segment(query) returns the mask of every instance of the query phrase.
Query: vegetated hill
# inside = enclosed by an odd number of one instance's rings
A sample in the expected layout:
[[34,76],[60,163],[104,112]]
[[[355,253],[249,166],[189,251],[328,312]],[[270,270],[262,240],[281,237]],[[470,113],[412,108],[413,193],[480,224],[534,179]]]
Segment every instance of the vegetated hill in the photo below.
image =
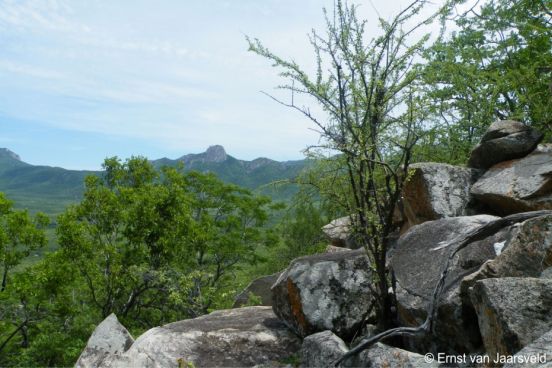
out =
[[0,151],[0,191],[5,193],[9,199],[13,200],[17,208],[27,208],[32,212],[41,211],[53,216],[62,212],[65,207],[72,203],[79,201],[83,193],[83,181],[86,175],[97,173],[92,171],[82,171],[68,170],[57,167],[31,165],[22,161],[18,155],[3,147]]
[[223,181],[241,186],[269,196],[276,200],[285,200],[290,198],[292,194],[296,192],[296,187],[292,185],[270,184],[296,177],[303,169],[309,166],[310,161],[306,160],[288,161],[281,162],[272,160],[267,158],[258,158],[251,161],[246,161],[237,159],[227,154],[222,146],[216,145],[208,148],[205,152],[197,154],[189,154],[181,157],[175,160],[165,158],[153,161],[155,166],[160,167],[165,165],[172,166],[182,162],[186,170],[194,170],[202,172],[213,172]]
[[[17,208],[27,208],[32,212],[41,211],[51,216],[55,216],[62,212],[67,206],[80,200],[83,194],[84,188],[83,180],[88,175],[94,174],[99,175],[100,171],[86,171],[68,170],[57,167],[31,165],[22,161],[18,155],[5,148],[0,148],[0,191],[5,193],[15,203]],[[156,167],[177,165],[181,161],[184,165],[185,170],[195,170],[203,172],[213,172],[223,181],[245,187],[270,196],[276,200],[286,200],[296,191],[295,187],[291,185],[275,186],[267,184],[278,181],[289,179],[298,175],[308,164],[307,160],[280,162],[264,158],[259,158],[252,161],[245,161],[237,159],[227,154],[222,146],[211,146],[206,152],[198,154],[189,154],[175,160],[166,158],[151,161]]]

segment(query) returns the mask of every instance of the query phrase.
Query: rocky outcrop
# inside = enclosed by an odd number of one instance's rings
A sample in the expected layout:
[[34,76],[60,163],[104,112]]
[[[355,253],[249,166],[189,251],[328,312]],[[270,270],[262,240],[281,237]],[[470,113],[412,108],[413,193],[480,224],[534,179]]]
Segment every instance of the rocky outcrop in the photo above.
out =
[[369,262],[364,249],[354,251],[321,254],[299,258],[291,262],[290,266],[284,271],[272,288],[274,298],[273,307],[275,314],[300,336],[307,336],[314,333],[326,330],[330,330],[342,338],[347,339],[353,335],[364,323],[373,300],[370,290],[371,275]]
[[[470,187],[480,174],[478,170],[438,163],[420,163],[409,166],[409,177],[403,189],[403,200],[404,212],[408,222],[408,227],[428,221],[449,217],[463,216],[473,214],[468,208],[470,200]],[[404,233],[405,228],[401,229]]]
[[125,327],[120,324],[115,314],[111,314],[97,326],[89,339],[85,348],[81,354],[76,364],[77,368],[96,367],[100,366],[107,357],[114,355],[121,354],[128,350],[135,340],[132,337]]
[[277,320],[269,307],[249,307],[237,309],[222,310],[193,319],[180,321],[151,329],[141,335],[125,353],[112,355],[99,367],[175,367],[192,365],[196,367],[232,366],[279,365],[285,360],[299,351],[301,344],[300,339],[286,328],[284,324]]
[[482,138],[480,143],[472,150],[467,166],[475,168],[486,169],[500,162],[520,158],[532,152],[544,136],[535,130],[517,121],[503,120],[491,124]]
[[504,364],[503,368],[552,368],[552,331],[549,331],[521,350],[514,355],[515,362]]
[[425,356],[401,349],[385,345],[381,343],[378,343],[369,349],[360,353],[359,355],[345,362],[344,366],[357,367],[382,368],[384,367],[411,368],[436,368],[440,366],[436,361],[429,362],[425,361]]
[[[450,253],[454,250],[454,246],[444,246],[449,242],[497,218],[485,215],[448,218],[427,222],[413,227],[400,238],[390,260],[390,267],[395,274],[397,287],[396,293],[399,321],[406,326],[419,326],[427,316],[427,309]],[[474,351],[481,343],[475,314],[463,301],[460,294],[460,282],[464,276],[474,272],[486,261],[496,256],[494,244],[508,240],[508,231],[506,230],[481,241],[475,242],[458,253],[451,265],[444,294],[439,302],[435,334],[431,339],[418,339],[409,342],[409,347],[421,352],[436,351],[455,353]]]
[[528,220],[512,228],[510,232],[511,238],[495,244],[496,249],[499,254],[495,259],[488,261],[476,272],[463,279],[461,287],[463,295],[468,295],[468,289],[474,285],[476,281],[489,278],[512,277],[540,277],[544,274],[549,273],[552,266],[552,216],[544,216]]
[[268,306],[272,306],[272,293],[271,288],[278,278],[280,274],[275,272],[275,274],[264,276],[254,280],[239,294],[237,296],[234,303],[233,308],[238,308],[247,305],[250,301],[250,294],[261,298],[259,305]]
[[552,145],[539,145],[535,151],[521,159],[502,162],[492,167],[472,186],[471,193],[476,200],[486,205],[495,212],[502,215],[545,209],[552,209]]
[[328,224],[322,227],[322,231],[328,238],[333,246],[353,249],[358,248],[355,243],[354,239],[351,237],[351,233],[352,229],[351,220],[350,216],[345,216],[332,221]]
[[333,362],[340,358],[349,350],[345,343],[337,336],[330,331],[323,331],[306,337],[303,341],[303,344],[301,350],[301,366],[306,367],[327,367],[331,366]]
[[471,299],[477,313],[480,329],[486,351],[492,357],[498,355],[512,355],[533,342],[539,337],[552,329],[552,280],[532,278],[498,278],[481,280],[476,283],[471,292]]

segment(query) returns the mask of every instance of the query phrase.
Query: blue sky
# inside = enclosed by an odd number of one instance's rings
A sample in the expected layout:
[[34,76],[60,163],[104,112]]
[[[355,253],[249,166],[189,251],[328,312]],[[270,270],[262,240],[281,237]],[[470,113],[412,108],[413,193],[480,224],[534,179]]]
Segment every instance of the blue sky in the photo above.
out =
[[[258,38],[277,53],[307,65],[313,62],[306,35],[313,28],[322,29],[323,19],[321,8],[333,4],[332,0],[85,0],[0,0],[0,147],[6,147],[19,154],[25,162],[77,169],[98,169],[105,157],[139,155],[155,158],[165,157],[176,158],[184,154],[204,151],[209,145],[222,144],[233,157],[251,159],[261,156],[282,160],[302,158],[302,151],[307,145],[317,143],[318,136],[305,118],[277,104],[258,91],[269,91],[280,82],[269,62],[247,51],[245,35]],[[401,0],[361,1],[361,14],[369,20],[374,32],[377,21],[375,9],[386,18],[409,2]]]

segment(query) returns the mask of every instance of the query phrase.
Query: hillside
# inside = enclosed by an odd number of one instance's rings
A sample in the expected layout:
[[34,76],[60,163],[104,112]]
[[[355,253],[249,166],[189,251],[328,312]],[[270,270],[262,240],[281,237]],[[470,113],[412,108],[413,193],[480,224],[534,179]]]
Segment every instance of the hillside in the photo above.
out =
[[[0,190],[13,200],[18,208],[28,208],[31,212],[42,211],[51,216],[55,216],[63,211],[69,204],[79,201],[83,193],[83,180],[88,175],[101,173],[97,171],[87,171],[69,170],[57,167],[43,166],[36,166],[25,162],[15,153],[5,148],[0,148]],[[268,195],[277,200],[284,200],[290,197],[295,190],[291,185],[279,186],[266,185],[276,181],[294,178],[309,162],[305,160],[280,162],[264,158],[260,158],[250,161],[239,160],[227,154],[222,146],[212,146],[202,153],[185,155],[175,160],[164,158],[152,161],[156,167],[169,166],[174,166],[182,162],[186,170],[195,170],[203,172],[213,172],[225,182],[232,183]]]

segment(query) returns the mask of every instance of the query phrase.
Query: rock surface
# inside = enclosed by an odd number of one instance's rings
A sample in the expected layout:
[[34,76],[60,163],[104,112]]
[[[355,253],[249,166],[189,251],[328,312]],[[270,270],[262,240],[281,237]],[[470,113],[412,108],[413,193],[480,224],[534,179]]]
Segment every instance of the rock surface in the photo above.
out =
[[330,245],[327,246],[325,250],[325,253],[333,253],[350,251],[352,250],[348,248],[338,247],[330,244]]
[[275,274],[264,276],[254,280],[239,294],[237,296],[234,303],[233,308],[238,308],[247,305],[249,302],[250,294],[254,295],[261,298],[261,303],[258,305],[268,306],[272,306],[272,293],[271,288],[278,278],[280,274],[276,272]]
[[373,299],[370,291],[371,275],[369,268],[369,262],[363,248],[353,251],[312,255],[295,259],[283,273],[273,287],[273,308],[276,315],[298,334],[303,337],[320,331],[331,330],[337,335],[346,340],[362,327]]
[[548,277],[552,266],[552,215],[535,218],[528,220],[511,228],[511,239],[504,242],[495,243],[496,248],[500,249],[500,253],[495,259],[488,261],[476,272],[463,279],[461,288],[463,295],[468,295],[468,289],[474,285],[476,281],[489,278],[512,277]]
[[[497,218],[484,215],[449,218],[427,222],[413,227],[400,238],[390,260],[390,267],[395,275],[397,283],[396,293],[399,319],[404,326],[419,326],[426,319],[427,309],[450,253],[455,249],[453,244],[440,249],[436,249],[456,238]],[[473,352],[481,343],[475,314],[462,300],[460,293],[460,282],[464,276],[474,272],[486,261],[496,256],[494,244],[508,239],[508,231],[502,231],[491,237],[474,243],[459,252],[453,261],[447,279],[446,288],[438,307],[435,335],[433,339],[418,339],[409,341],[409,348],[419,352],[436,351],[454,353]]]
[[129,349],[135,341],[125,327],[120,324],[115,314],[111,314],[97,326],[89,339],[85,348],[81,354],[75,366],[81,368],[90,367],[99,367],[108,356],[122,353]]
[[191,364],[195,367],[212,367],[216,366],[239,367],[267,364],[274,366],[281,365],[282,361],[299,351],[301,344],[300,339],[286,328],[284,324],[276,319],[270,307],[248,307],[238,309],[222,310],[193,319],[180,321],[148,330],[136,340],[129,350],[122,354],[110,356],[101,367],[176,367]]
[[471,299],[477,313],[481,333],[487,353],[492,357],[498,355],[512,355],[531,343],[544,334],[552,329],[552,280],[532,278],[512,278],[481,279],[474,286],[471,292]]
[[545,209],[552,209],[552,145],[539,145],[535,151],[521,159],[502,162],[492,167],[472,186],[471,193],[476,200],[486,205],[495,212],[502,215]]
[[[507,363],[502,368],[552,368],[552,330],[543,335],[533,342],[515,354],[515,357],[520,359],[520,361],[513,363]],[[526,360],[531,359],[539,361],[537,362],[528,362]]]
[[306,367],[329,367],[334,362],[345,354],[349,350],[345,343],[337,336],[330,331],[324,331],[306,337],[303,341],[301,352],[301,366]]
[[517,121],[505,120],[494,122],[490,126],[482,138],[480,143],[472,150],[467,166],[475,168],[486,169],[500,162],[520,158],[532,152],[544,136],[535,130]]
[[403,201],[404,211],[408,221],[409,227],[428,221],[449,217],[463,216],[473,214],[467,209],[470,201],[470,188],[479,174],[478,170],[438,163],[418,163],[410,166],[410,172],[409,179],[403,188]]
[[333,246],[352,249],[357,248],[354,241],[351,236],[351,220],[350,216],[346,216],[339,218],[332,221],[328,224],[322,227],[322,231],[328,238]]
[[345,362],[344,366],[357,367],[382,368],[396,368],[434,368],[439,367],[439,364],[434,361],[430,363],[426,362],[423,355],[418,354],[397,348],[385,345],[381,343],[378,343],[369,349],[360,353],[357,357],[353,358],[349,361]]

